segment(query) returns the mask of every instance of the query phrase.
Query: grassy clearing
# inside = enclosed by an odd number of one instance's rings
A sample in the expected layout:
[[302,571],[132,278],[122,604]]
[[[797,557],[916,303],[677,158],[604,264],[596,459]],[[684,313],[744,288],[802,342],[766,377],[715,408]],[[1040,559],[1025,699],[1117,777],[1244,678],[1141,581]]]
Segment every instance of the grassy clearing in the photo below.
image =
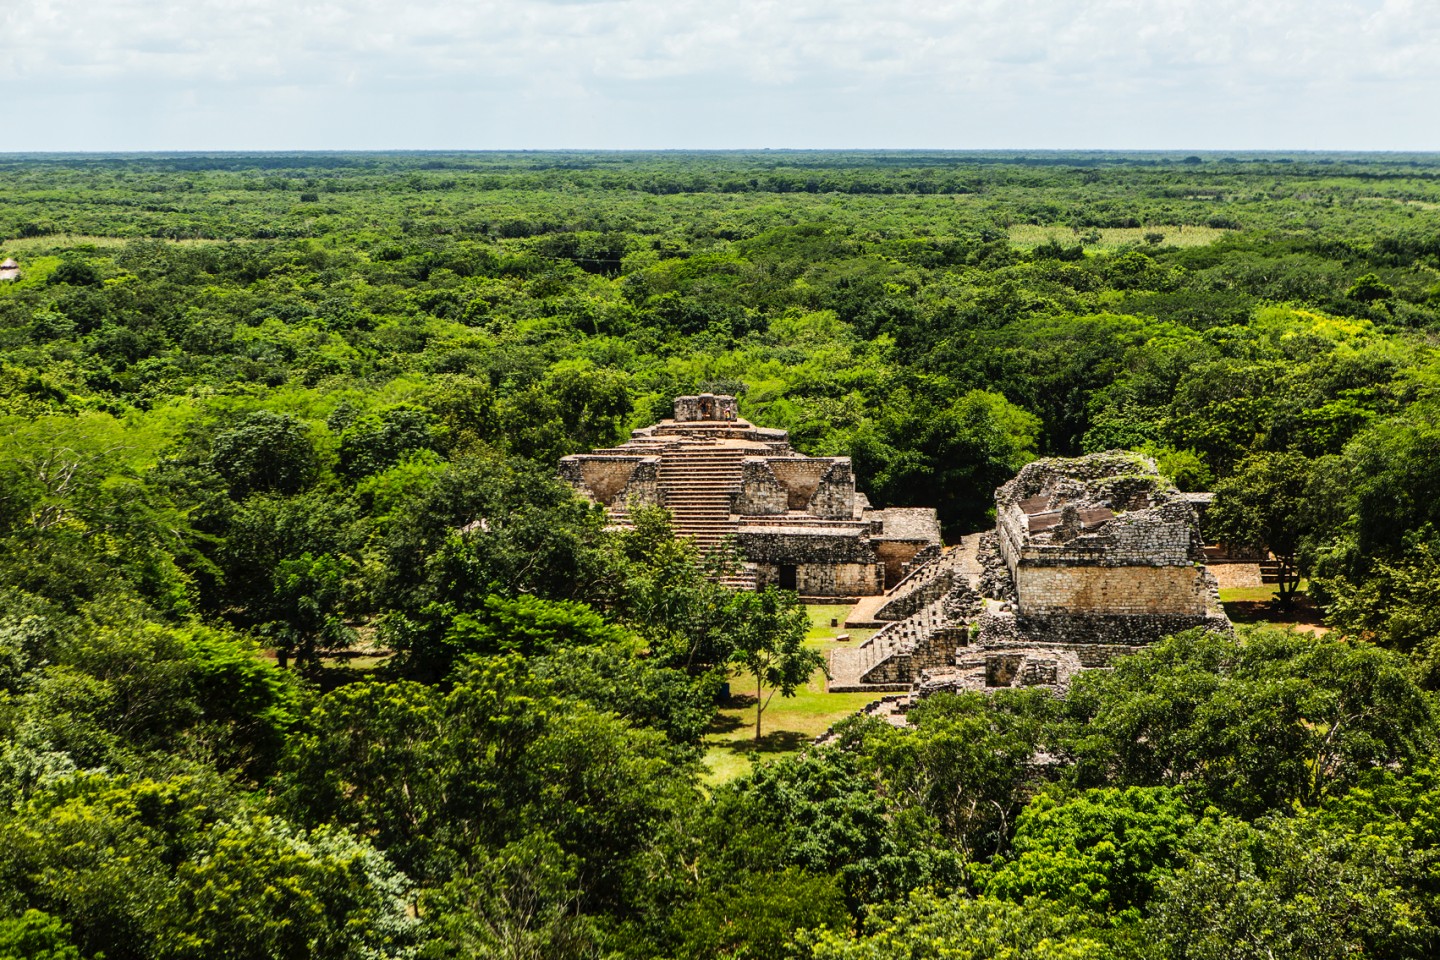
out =
[[1275,588],[1269,585],[1259,587],[1222,588],[1219,593],[1222,604],[1238,602],[1269,602],[1275,598]]
[[1413,199],[1380,196],[1359,197],[1359,201],[1380,204],[1393,204],[1413,207],[1425,210],[1440,210],[1440,203]]
[[[154,238],[130,236],[125,237],[78,234],[47,234],[42,236],[4,239],[3,248],[6,253],[42,250],[61,250],[90,247],[97,249],[119,248],[133,242],[160,242],[168,245],[187,246],[233,242],[211,238]],[[243,239],[234,242],[249,242]]]
[[[757,745],[754,736],[755,689],[753,676],[746,671],[734,671],[731,681],[732,696],[723,706],[705,739],[705,781],[713,786],[746,774],[756,759],[769,759],[795,754],[839,720],[851,714],[879,697],[871,693],[833,694],[825,692],[825,676],[818,670],[793,698],[774,697],[763,715],[762,738]],[[867,639],[874,630],[846,631],[842,626],[831,627],[832,619],[842,625],[850,607],[846,605],[810,605],[811,626],[806,645],[826,652],[837,647],[852,646]],[[835,641],[836,636],[849,633],[849,642]]]
[[[1083,242],[1086,250],[1107,251],[1130,245],[1148,246],[1145,234],[1158,233],[1164,236],[1162,246],[1189,247],[1209,245],[1232,231],[1211,227],[1162,224],[1136,228],[1084,228],[1076,229],[1068,226],[1019,224],[1009,228],[1009,240],[1017,246],[1027,249],[1052,240],[1067,245]],[[1093,233],[1099,235],[1099,241],[1082,239]]]
[[1233,623],[1287,627],[1318,635],[1330,630],[1324,623],[1323,613],[1308,596],[1307,583],[1301,580],[1299,591],[1295,594],[1293,607],[1289,610],[1281,610],[1274,586],[1220,589],[1220,600]]

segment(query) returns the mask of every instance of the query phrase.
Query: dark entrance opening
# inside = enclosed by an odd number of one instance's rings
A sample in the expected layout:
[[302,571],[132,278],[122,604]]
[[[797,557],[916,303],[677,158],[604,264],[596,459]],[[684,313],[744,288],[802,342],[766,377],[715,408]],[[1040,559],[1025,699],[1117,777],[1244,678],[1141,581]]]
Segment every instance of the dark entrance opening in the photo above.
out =
[[795,591],[797,587],[797,569],[795,565],[782,565],[779,567],[778,580],[778,585],[780,589]]

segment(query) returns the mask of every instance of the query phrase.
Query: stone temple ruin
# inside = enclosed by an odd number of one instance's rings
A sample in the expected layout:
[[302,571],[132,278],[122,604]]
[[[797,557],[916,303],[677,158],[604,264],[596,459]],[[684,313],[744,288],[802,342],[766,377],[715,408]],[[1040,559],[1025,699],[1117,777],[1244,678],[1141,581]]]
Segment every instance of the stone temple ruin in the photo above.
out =
[[857,489],[849,457],[806,457],[791,448],[786,431],[757,427],[738,416],[738,401],[732,396],[704,394],[676,398],[673,418],[634,431],[631,439],[615,448],[562,458],[559,473],[581,493],[605,507],[615,525],[628,524],[630,510],[658,505],[669,510],[677,536],[691,538],[701,550],[713,550],[732,538],[746,566],[735,586],[754,588],[772,584],[814,598],[877,596],[941,552],[940,528],[933,508],[874,509]]
[[1037,685],[1063,689],[1080,669],[1108,666],[1115,657],[1190,627],[1231,630],[1219,601],[1217,582],[1207,569],[1194,498],[1175,489],[1145,456],[1113,451],[1074,459],[1045,459],[1030,464],[997,491],[995,531],[964,538],[961,544],[918,568],[874,604],[861,604],[849,625],[881,628],[859,648],[837,652],[832,659],[832,690],[978,690]]

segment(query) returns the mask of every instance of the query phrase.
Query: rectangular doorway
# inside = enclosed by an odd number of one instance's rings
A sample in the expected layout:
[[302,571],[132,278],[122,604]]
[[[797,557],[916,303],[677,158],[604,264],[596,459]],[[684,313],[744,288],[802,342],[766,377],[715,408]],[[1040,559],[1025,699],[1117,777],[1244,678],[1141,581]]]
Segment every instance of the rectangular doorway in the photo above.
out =
[[797,567],[794,565],[780,565],[778,575],[778,585],[780,589],[793,591],[797,589]]

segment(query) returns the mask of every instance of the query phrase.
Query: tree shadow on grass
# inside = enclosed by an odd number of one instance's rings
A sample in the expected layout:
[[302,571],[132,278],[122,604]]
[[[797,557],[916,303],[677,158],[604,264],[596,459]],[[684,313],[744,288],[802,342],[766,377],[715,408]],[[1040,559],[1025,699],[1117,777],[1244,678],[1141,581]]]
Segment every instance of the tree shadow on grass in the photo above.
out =
[[711,721],[706,731],[706,735],[720,735],[729,734],[747,725],[746,720],[742,717],[720,713],[717,712]]
[[733,693],[719,701],[718,706],[724,710],[741,712],[717,713],[708,727],[706,735],[711,746],[737,755],[758,754],[779,754],[797,751],[813,739],[805,733],[786,730],[765,731],[769,723],[769,715],[762,720],[762,737],[758,742],[750,735],[736,739],[731,738],[739,731],[754,732],[754,711],[757,700],[755,694]]
[[1226,614],[1232,622],[1239,624],[1260,624],[1293,625],[1297,627],[1323,627],[1323,613],[1304,593],[1296,595],[1290,609],[1284,609],[1278,599],[1267,601],[1231,601],[1223,604]]
[[[810,742],[812,738],[805,734],[795,731],[779,730],[763,734],[758,742],[751,737],[741,739],[712,742],[713,747],[738,755],[745,755],[755,753],[762,755],[791,753],[799,750]],[[730,730],[738,728],[738,724]]]

